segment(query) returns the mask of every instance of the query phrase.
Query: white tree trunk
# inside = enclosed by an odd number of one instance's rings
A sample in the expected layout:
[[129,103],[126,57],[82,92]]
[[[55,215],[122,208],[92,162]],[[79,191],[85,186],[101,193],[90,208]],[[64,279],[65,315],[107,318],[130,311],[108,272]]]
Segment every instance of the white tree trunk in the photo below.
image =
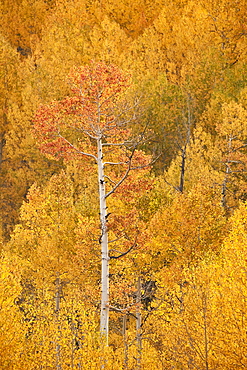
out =
[[137,290],[136,301],[137,305],[136,314],[136,331],[137,351],[137,369],[141,369],[142,348],[142,337],[141,318],[141,306],[140,308],[141,302],[141,279],[142,278],[138,277],[137,284]]
[[98,171],[99,192],[100,204],[100,210],[101,232],[100,240],[101,248],[101,305],[100,328],[100,333],[103,336],[107,346],[108,342],[108,333],[109,311],[109,266],[108,243],[107,218],[106,193],[105,187],[104,168],[103,157],[102,144],[102,140],[100,137],[97,141],[98,151],[97,157]]
[[61,360],[61,346],[59,343],[61,339],[61,332],[60,315],[60,311],[61,291],[61,283],[60,279],[59,274],[57,274],[56,283],[55,303],[55,308],[56,318],[58,330],[58,334],[56,346],[56,370],[60,370],[62,369]]

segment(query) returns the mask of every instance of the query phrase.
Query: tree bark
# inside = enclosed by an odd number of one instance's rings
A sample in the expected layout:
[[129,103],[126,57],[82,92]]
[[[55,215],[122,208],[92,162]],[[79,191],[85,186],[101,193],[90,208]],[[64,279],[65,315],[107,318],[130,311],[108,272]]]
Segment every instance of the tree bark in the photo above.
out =
[[104,167],[103,159],[102,140],[100,137],[97,141],[98,153],[97,152],[98,175],[99,190],[100,206],[100,211],[101,233],[100,239],[101,249],[101,305],[100,328],[100,332],[104,339],[106,346],[108,343],[108,333],[109,311],[109,263],[108,242],[107,219],[106,192],[105,188]]
[[60,370],[62,369],[61,360],[61,346],[59,343],[59,342],[61,338],[61,334],[60,315],[60,310],[61,290],[61,284],[59,275],[58,273],[58,277],[56,279],[56,284],[55,303],[55,308],[56,318],[58,329],[58,334],[56,346],[56,370]]
[[141,369],[141,365],[142,349],[142,339],[141,320],[141,306],[140,308],[141,302],[141,279],[142,278],[138,277],[137,286],[137,294],[136,301],[137,305],[136,316],[136,331],[137,351],[137,369]]

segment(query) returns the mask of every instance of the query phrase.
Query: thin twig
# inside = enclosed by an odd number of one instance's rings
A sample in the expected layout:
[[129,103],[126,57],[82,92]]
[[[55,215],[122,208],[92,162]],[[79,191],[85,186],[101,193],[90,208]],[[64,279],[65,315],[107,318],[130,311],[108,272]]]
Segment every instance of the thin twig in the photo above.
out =
[[128,250],[124,252],[117,256],[110,256],[110,259],[118,259],[128,254],[136,245],[136,243],[134,243]]
[[98,161],[97,160],[97,157],[92,154],[80,151],[78,148],[71,143],[65,138],[60,134],[58,134],[58,137],[62,138],[68,145],[80,154],[94,158],[94,160]]

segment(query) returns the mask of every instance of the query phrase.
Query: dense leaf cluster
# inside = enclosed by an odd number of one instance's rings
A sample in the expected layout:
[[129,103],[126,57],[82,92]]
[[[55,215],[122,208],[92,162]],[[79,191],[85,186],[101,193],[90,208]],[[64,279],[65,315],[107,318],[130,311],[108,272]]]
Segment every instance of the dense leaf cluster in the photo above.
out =
[[[234,370],[246,368],[246,313],[247,291],[246,287],[247,185],[247,54],[246,1],[208,0],[174,0],[170,1],[126,0],[3,0],[0,5],[1,20],[0,31],[0,226],[1,236],[0,299],[0,368],[4,370],[41,369],[210,369]],[[99,336],[101,235],[100,228],[96,158],[97,150],[94,139],[101,134],[105,151],[104,160],[109,166],[105,174],[106,192],[114,191],[107,204],[106,220],[109,239],[110,273],[110,308],[109,346],[105,349]]]

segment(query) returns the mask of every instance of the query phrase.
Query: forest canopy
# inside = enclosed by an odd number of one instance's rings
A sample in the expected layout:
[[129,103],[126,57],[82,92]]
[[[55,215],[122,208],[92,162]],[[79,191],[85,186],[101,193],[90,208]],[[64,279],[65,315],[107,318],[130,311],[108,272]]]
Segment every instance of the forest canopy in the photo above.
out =
[[[247,287],[246,281],[247,199],[247,52],[246,0],[209,0],[131,0],[2,0],[0,4],[0,177],[1,195],[0,238],[1,242],[0,293],[0,368],[4,370],[43,369],[184,369],[227,370],[244,369],[247,365],[246,353]],[[107,315],[107,342],[102,339],[102,306]],[[105,284],[102,276],[102,260],[107,261]],[[103,306],[100,298],[104,284],[107,294]],[[101,247],[107,244],[107,253],[103,257]]]

